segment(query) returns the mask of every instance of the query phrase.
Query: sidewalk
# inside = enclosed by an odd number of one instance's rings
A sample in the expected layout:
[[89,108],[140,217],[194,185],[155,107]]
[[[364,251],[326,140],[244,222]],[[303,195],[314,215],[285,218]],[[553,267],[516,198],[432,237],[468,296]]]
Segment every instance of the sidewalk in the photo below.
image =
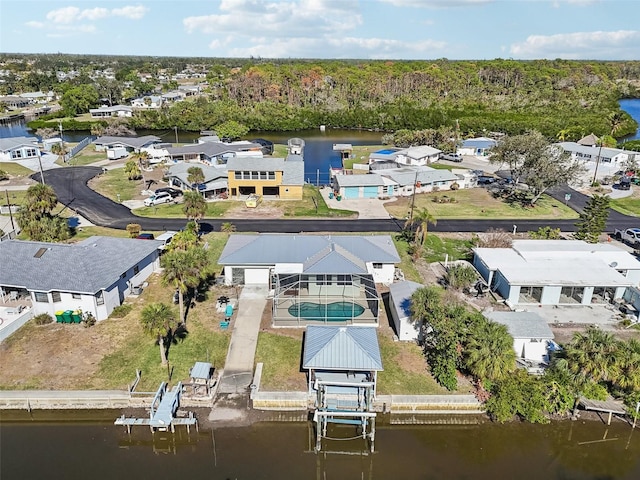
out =
[[253,376],[255,353],[262,315],[267,302],[268,291],[266,286],[249,285],[243,287],[240,297],[232,334],[223,373],[218,389],[218,394],[234,394],[243,392],[250,386]]

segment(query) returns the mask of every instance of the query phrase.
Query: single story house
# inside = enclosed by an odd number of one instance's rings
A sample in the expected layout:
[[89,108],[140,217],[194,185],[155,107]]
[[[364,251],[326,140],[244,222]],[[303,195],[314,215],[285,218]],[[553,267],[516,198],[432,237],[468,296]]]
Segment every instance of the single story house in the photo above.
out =
[[281,199],[294,200],[301,200],[303,196],[304,176],[304,161],[300,155],[289,154],[286,158],[258,157],[232,157],[227,160],[228,178],[228,187],[230,196],[239,197],[254,194],[266,196],[273,196]]
[[185,96],[186,95],[179,91],[171,91],[165,93],[161,95],[163,103],[173,103],[178,102],[184,100]]
[[[185,190],[192,190],[196,189],[200,192],[207,198],[213,198],[227,193],[227,171],[224,166],[216,167],[199,163],[181,162],[170,166],[168,175],[169,181],[169,186]],[[195,166],[201,168],[204,175],[204,181],[200,184],[196,186],[190,184],[188,180],[189,174],[188,169]]]
[[554,335],[544,318],[533,312],[511,312],[493,311],[482,313],[485,317],[493,322],[505,325],[510,335],[513,339],[513,345],[519,365],[531,369],[532,373],[540,373],[540,366],[548,365],[551,351],[555,350]]
[[115,105],[111,106],[102,106],[98,108],[89,110],[92,118],[100,118],[123,117],[131,117],[133,113],[133,109],[131,106],[121,105]]
[[609,303],[616,299],[621,299],[627,288],[637,286],[640,281],[640,263],[633,255],[611,244],[591,244],[578,240],[514,240],[511,248],[475,248],[473,264],[490,288],[501,295],[512,308],[521,305],[584,305]]
[[96,148],[96,151],[105,151],[109,149],[120,148],[124,148],[129,152],[137,152],[144,148],[152,147],[152,145],[162,142],[159,137],[152,135],[148,135],[140,137],[129,137],[107,136],[103,136],[99,137],[93,142]]
[[377,324],[379,312],[379,298],[375,283],[391,284],[394,278],[395,266],[401,260],[390,235],[352,235],[340,236],[267,234],[249,235],[231,235],[218,261],[224,268],[225,283],[229,285],[240,284],[255,284],[268,286],[273,292],[272,312],[274,326],[301,326],[314,322],[322,323]]
[[[315,407],[336,410],[346,410],[367,411],[373,409],[373,399],[376,393],[377,373],[383,369],[376,328],[367,327],[326,326],[309,325],[306,330],[303,351],[302,368],[307,371],[308,393],[316,395],[320,400]],[[340,405],[341,400],[349,403]]]
[[41,155],[39,146],[38,145],[38,139],[35,137],[27,137],[21,136],[19,137],[0,138],[0,161],[13,161],[39,157]]
[[7,95],[3,96],[0,96],[0,102],[11,108],[25,108],[30,104],[30,100],[17,95]]
[[249,142],[239,142],[227,143],[204,140],[195,144],[166,148],[169,160],[174,162],[187,161],[199,161],[207,165],[225,164],[229,158],[239,156],[262,157],[261,145]]
[[41,91],[37,91],[35,92],[27,92],[19,94],[19,96],[29,101],[30,104],[42,103],[40,104],[46,103],[55,99],[55,93],[52,91],[45,93]]
[[395,159],[398,164],[402,165],[423,166],[428,165],[438,160],[439,154],[443,151],[430,146],[425,145],[421,146],[410,147],[399,151],[395,154]]
[[159,269],[159,248],[161,241],[94,236],[75,244],[68,244],[14,240],[0,242],[0,287],[4,296],[13,292],[22,297],[28,296],[32,302],[34,314],[49,313],[52,317],[59,310],[81,310],[92,315],[98,320],[106,319],[114,308],[122,304],[126,296],[147,279],[151,274]]
[[53,146],[59,144],[63,144],[63,139],[59,137],[51,137],[53,138],[48,138],[42,139],[42,143],[43,149],[46,152],[51,152]]
[[413,195],[415,186],[416,193],[425,193],[442,190],[447,190],[466,187],[462,178],[451,171],[443,169],[435,169],[425,166],[419,166],[417,167],[405,167],[378,171],[378,173],[397,185],[397,189],[394,189],[394,196],[408,196]]
[[130,105],[134,108],[145,109],[157,109],[161,107],[163,102],[163,98],[159,95],[147,95],[132,100]]
[[560,142],[558,145],[566,152],[571,154],[571,157],[576,160],[590,161],[597,162],[599,157],[599,162],[619,164],[622,165],[635,159],[636,162],[640,161],[640,152],[631,151],[615,148],[585,145],[574,142]]
[[411,315],[411,298],[414,292],[419,289],[424,287],[424,285],[411,281],[403,281],[392,283],[389,287],[389,300],[388,305],[396,334],[399,340],[404,341],[419,341],[421,325],[415,322]]
[[457,148],[456,153],[462,155],[485,156],[489,155],[491,149],[497,145],[497,141],[493,139],[485,137],[479,137],[470,139],[463,140],[462,145]]
[[345,199],[364,198],[377,198],[387,196],[394,196],[397,184],[376,173],[352,175],[338,174],[334,175],[332,182],[334,192],[338,195]]

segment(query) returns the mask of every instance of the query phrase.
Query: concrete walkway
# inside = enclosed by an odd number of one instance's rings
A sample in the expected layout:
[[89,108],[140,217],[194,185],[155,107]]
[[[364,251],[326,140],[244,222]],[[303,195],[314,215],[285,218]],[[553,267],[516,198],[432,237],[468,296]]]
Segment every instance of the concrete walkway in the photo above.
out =
[[223,374],[218,389],[218,394],[232,394],[244,392],[250,385],[253,377],[254,361],[258,335],[263,312],[267,302],[268,290],[266,286],[258,286],[248,285],[243,287],[240,297],[235,318],[233,322],[233,329]]

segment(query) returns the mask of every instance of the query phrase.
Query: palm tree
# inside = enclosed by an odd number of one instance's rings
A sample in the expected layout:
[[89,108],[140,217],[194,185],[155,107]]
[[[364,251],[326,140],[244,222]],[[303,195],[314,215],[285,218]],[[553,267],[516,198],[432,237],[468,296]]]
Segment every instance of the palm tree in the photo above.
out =
[[148,168],[149,164],[150,156],[148,152],[144,151],[138,151],[131,155],[131,160],[136,161],[141,168]]
[[56,207],[58,200],[53,188],[47,185],[41,184],[34,184],[27,189],[23,203],[24,209],[30,213],[38,216],[42,216],[46,214],[50,214],[52,210]]
[[236,232],[236,226],[230,222],[225,222],[221,224],[221,232],[229,234]]
[[576,333],[571,342],[566,345],[565,350],[565,357],[567,361],[567,368],[576,380],[583,381],[592,381],[596,382],[609,380],[615,363],[615,355],[618,349],[618,342],[612,334],[595,328],[590,328],[584,333]]
[[64,162],[65,160],[65,156],[68,152],[68,150],[62,141],[61,143],[56,143],[51,146],[51,152],[57,155],[58,155],[58,160]]
[[174,329],[178,326],[178,322],[176,321],[175,314],[168,305],[161,303],[151,303],[143,308],[140,319],[144,332],[156,338],[160,349],[161,365],[167,365],[167,340],[171,335]]
[[425,206],[416,210],[415,214],[405,221],[405,228],[415,228],[414,240],[419,247],[422,248],[426,242],[428,230],[428,224],[437,225],[437,219],[432,215]]
[[141,174],[141,169],[137,162],[133,160],[128,160],[125,165],[124,170],[127,175],[129,180],[134,180],[140,178]]
[[611,113],[608,117],[610,128],[611,136],[615,137],[615,134],[621,129],[623,125],[625,120],[625,116],[623,112],[618,111]]
[[183,298],[188,288],[195,288],[208,274],[210,263],[206,250],[200,246],[196,246],[185,250],[175,250],[165,253],[162,257],[162,262],[163,272],[162,276],[164,284],[170,284],[176,288],[179,292],[179,301],[180,317],[181,321],[185,321],[184,304]]
[[207,205],[203,196],[198,191],[185,191],[183,197],[184,200],[183,205],[183,211],[187,218],[196,222],[203,218],[207,210]]
[[513,339],[508,333],[506,326],[480,318],[471,326],[465,350],[466,364],[471,373],[480,380],[489,380],[494,381],[504,379],[516,369],[515,360],[516,356],[513,347]]
[[631,339],[627,342],[620,342],[618,351],[615,358],[611,371],[611,378],[613,383],[628,392],[640,390],[640,342],[636,339]]
[[557,138],[560,142],[564,142],[571,131],[570,129],[566,128],[565,129],[561,129],[557,134]]
[[192,187],[195,183],[196,186],[203,183],[205,179],[204,174],[202,168],[197,166],[193,166],[188,168],[187,172],[188,174],[187,180]]

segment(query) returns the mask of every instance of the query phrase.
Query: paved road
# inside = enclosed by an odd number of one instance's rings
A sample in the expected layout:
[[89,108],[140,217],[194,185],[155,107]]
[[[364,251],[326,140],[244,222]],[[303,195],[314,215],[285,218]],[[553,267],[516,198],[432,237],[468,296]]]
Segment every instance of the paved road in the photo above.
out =
[[[46,180],[54,189],[61,203],[65,204],[95,225],[125,230],[127,223],[139,223],[143,229],[156,231],[183,228],[186,223],[184,219],[144,218],[133,215],[126,206],[112,201],[90,189],[87,184],[90,179],[102,172],[101,168],[88,166],[55,169],[46,172]],[[319,219],[226,219],[203,219],[205,229],[219,231],[223,222],[233,223],[239,232],[285,233],[312,232],[400,232],[405,222],[401,219],[361,219],[357,220]],[[562,231],[571,231],[575,229],[574,220],[487,220],[471,219],[465,220],[441,219],[429,230],[441,232],[482,232],[491,229],[502,229],[512,232],[515,224],[518,232],[525,232],[547,226],[558,228]],[[568,187],[560,187],[549,193],[563,204],[566,192],[572,195],[567,204],[578,211],[583,209],[588,197]],[[615,228],[627,228],[639,224],[638,218],[626,216],[611,210],[607,227],[610,232]]]

